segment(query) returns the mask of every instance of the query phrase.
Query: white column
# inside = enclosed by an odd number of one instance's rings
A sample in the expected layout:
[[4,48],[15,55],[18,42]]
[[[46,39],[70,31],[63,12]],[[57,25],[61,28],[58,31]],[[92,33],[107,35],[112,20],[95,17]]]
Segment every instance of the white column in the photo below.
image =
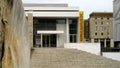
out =
[[41,33],[41,49],[43,47],[42,40],[43,40],[42,35]]
[[104,39],[104,47],[106,47],[106,39]]
[[66,18],[66,38],[67,36],[66,42],[69,43],[69,20],[70,19]]
[[56,47],[58,48],[59,46],[59,42],[58,44],[59,39],[59,35],[57,33],[57,43]]
[[110,47],[114,47],[114,40],[112,39],[110,39]]
[[51,38],[50,40],[50,35],[47,36],[49,36],[48,39],[49,37],[49,42],[48,46],[51,47],[51,41],[50,43]]
[[91,39],[91,43],[94,43],[94,39]]
[[98,39],[99,44],[100,43],[100,39]]

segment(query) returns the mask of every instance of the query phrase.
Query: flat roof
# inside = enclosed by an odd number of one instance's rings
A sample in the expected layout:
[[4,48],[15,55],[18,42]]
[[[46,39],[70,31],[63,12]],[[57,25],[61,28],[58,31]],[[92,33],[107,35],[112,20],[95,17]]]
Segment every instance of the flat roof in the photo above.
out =
[[24,3],[24,5],[23,3],[24,7],[68,7],[68,4],[64,3]]
[[113,17],[113,12],[92,12],[90,15],[90,17]]

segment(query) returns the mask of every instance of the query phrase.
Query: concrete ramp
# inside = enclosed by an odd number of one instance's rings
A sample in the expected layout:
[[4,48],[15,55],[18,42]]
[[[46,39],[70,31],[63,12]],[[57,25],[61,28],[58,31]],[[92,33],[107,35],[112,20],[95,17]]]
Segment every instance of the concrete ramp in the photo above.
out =
[[109,59],[96,55],[92,54],[82,51],[73,49],[69,49],[55,48],[34,48],[31,55],[31,68],[120,68],[120,62]]

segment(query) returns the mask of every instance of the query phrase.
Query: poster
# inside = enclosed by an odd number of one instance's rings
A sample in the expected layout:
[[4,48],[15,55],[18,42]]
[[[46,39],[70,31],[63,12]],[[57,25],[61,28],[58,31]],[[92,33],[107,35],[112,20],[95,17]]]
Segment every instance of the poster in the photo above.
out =
[[82,11],[79,12],[80,20],[80,42],[83,43],[84,41],[84,12]]

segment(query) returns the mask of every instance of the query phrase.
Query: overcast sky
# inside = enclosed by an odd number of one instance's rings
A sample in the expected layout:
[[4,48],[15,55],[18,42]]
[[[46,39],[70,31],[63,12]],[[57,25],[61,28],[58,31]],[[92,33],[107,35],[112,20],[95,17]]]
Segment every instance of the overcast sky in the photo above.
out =
[[75,6],[79,7],[79,9],[84,11],[85,17],[86,18],[88,18],[90,13],[93,12],[112,12],[113,10],[113,0],[23,0],[23,3],[66,3],[70,6]]

